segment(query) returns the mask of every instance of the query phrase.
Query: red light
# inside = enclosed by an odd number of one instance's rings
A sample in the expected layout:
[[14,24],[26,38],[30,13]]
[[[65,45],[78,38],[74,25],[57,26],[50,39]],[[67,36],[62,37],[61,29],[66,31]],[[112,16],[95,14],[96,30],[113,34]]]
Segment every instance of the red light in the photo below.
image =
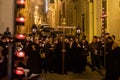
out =
[[25,39],[25,35],[23,34],[17,34],[16,37],[18,39]]
[[25,52],[23,51],[19,51],[17,52],[16,53],[17,57],[21,58],[25,57]]
[[24,73],[24,69],[21,67],[17,67],[16,71],[15,69],[15,74],[19,75],[23,75]]
[[24,23],[25,22],[25,18],[23,17],[20,17],[16,18],[17,23],[18,22],[20,22]]
[[16,3],[22,5],[24,5],[25,4],[25,0],[17,0]]

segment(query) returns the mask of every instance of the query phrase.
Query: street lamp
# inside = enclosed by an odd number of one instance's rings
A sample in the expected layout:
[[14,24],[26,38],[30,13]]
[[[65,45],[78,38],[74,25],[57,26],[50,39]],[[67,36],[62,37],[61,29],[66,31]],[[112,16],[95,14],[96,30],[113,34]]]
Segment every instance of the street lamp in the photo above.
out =
[[78,26],[76,29],[76,33],[78,36],[78,40],[79,40],[81,32],[81,29],[79,25]]
[[34,41],[35,34],[37,33],[37,27],[34,23],[32,26],[32,30],[33,40]]
[[32,31],[33,37],[37,32],[37,27],[34,23],[32,26]]

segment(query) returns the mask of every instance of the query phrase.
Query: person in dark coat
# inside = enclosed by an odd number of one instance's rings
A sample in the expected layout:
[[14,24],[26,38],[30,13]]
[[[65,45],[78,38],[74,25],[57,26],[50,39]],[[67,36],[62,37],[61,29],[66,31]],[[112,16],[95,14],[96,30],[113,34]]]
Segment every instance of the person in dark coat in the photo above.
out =
[[112,45],[114,42],[112,38],[112,36],[111,38],[110,36],[106,38],[105,43],[105,68],[108,68],[109,66],[109,54],[110,54],[112,49]]
[[73,51],[72,56],[72,71],[75,73],[81,73],[82,71],[82,65],[81,63],[82,59],[81,61],[82,57],[81,59],[82,55],[82,52],[80,44],[77,37],[76,39],[75,37],[75,39],[72,45],[72,53]]
[[47,43],[46,43],[44,47],[46,56],[46,60],[47,62],[46,63],[47,71],[51,72],[49,73],[53,72],[53,65],[54,61],[53,60],[54,50],[54,46],[52,37],[49,37],[49,39]]
[[2,49],[1,53],[4,58],[3,63],[4,63],[4,67],[3,68],[4,72],[1,73],[4,73],[4,75],[7,75],[7,67],[8,57],[7,59],[8,53],[8,44],[6,40],[6,38],[7,37],[3,36],[1,38],[0,46],[4,49]]
[[29,55],[30,51],[29,49],[31,48],[29,48],[32,42],[30,36],[27,36],[24,42],[23,43],[23,50],[25,51],[26,55]]
[[117,43],[114,42],[112,45],[112,48],[110,49],[112,49],[108,56],[109,58],[108,57],[109,63],[107,65],[106,72],[105,79],[102,80],[119,80],[119,75],[120,71],[119,73],[120,69],[120,47],[118,47]]
[[68,57],[68,70],[71,71],[72,71],[72,52],[73,54],[72,50],[72,46],[74,41],[73,42],[73,38],[70,38],[69,40],[69,44]]
[[0,45],[3,49],[2,54],[7,61],[8,49],[8,44],[7,40],[5,36],[2,36],[1,39]]
[[6,67],[5,69],[6,65],[6,62],[3,55],[2,56],[2,51],[3,49],[0,45],[0,80],[2,80],[3,76],[4,78],[6,74]]
[[66,43],[64,42],[63,37],[64,36],[60,36],[58,43],[57,42],[55,50],[56,58],[56,62],[57,60],[56,65],[56,72],[60,74],[67,74],[67,64],[66,57],[66,53],[68,49],[68,47]]
[[97,36],[95,36],[94,35],[93,40],[89,45],[89,49],[91,54],[92,65],[91,68],[92,66],[92,71],[96,70],[95,69],[95,67],[99,69],[101,69],[100,64],[100,47],[97,41]]
[[31,73],[40,74],[41,70],[41,60],[39,52],[40,52],[40,48],[39,44],[38,44],[35,42],[34,42],[30,44],[29,47],[30,52],[28,57],[28,61],[27,65],[28,63],[28,68],[29,68]]
[[99,46],[100,50],[100,59],[101,67],[104,67],[104,46],[103,45],[105,44],[102,44],[101,37],[97,37],[97,42]]
[[47,52],[48,52],[46,44],[47,42],[46,43],[43,41],[41,39],[39,44],[40,46],[40,52],[41,62],[42,70],[43,70],[45,74],[46,72],[47,74],[48,70],[47,57]]
[[68,69],[69,71],[71,67],[69,66],[71,66],[70,63],[71,56],[70,49],[69,39],[67,38],[66,37],[64,41],[65,43],[65,60],[64,58],[65,62],[65,69],[67,73],[68,71]]
[[82,61],[82,70],[85,71],[86,70],[87,60],[87,56],[89,56],[89,45],[87,40],[86,39],[82,39],[80,42],[81,47],[82,51],[82,58],[81,56],[82,60],[81,63]]
[[53,70],[54,72],[58,72],[57,63],[58,65],[57,60],[58,59],[57,56],[58,56],[56,47],[58,43],[58,38],[55,38],[53,42],[54,44],[54,51],[53,60],[54,60],[53,64],[54,62],[53,66]]

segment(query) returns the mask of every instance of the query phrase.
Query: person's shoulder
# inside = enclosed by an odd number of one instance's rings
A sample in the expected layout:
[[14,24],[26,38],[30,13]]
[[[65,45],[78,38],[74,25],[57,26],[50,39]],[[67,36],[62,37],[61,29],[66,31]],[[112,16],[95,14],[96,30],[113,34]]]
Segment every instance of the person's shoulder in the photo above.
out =
[[120,47],[117,47],[117,54],[119,55],[117,55],[120,59]]

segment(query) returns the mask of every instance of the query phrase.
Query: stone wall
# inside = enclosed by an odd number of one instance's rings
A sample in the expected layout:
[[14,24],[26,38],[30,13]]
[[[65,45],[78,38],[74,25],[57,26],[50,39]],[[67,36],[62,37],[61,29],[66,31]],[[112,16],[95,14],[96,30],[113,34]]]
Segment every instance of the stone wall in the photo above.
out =
[[116,40],[119,44],[120,46],[120,0],[107,0],[107,30],[111,35],[115,35],[116,36]]
[[12,32],[13,35],[14,23],[14,0],[6,0],[8,1],[4,0],[0,0],[0,33],[3,33],[5,31],[6,27],[10,27],[10,31]]

